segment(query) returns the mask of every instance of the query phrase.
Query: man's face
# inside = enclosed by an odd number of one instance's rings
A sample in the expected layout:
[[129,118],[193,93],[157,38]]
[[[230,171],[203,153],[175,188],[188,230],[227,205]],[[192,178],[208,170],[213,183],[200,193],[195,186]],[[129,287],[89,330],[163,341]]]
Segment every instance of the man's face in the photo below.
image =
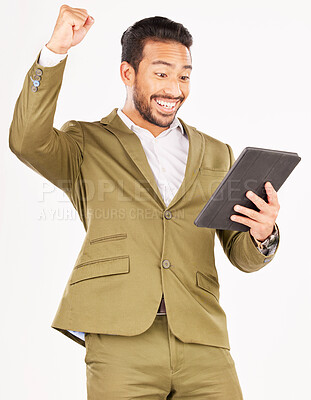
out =
[[190,53],[187,47],[179,43],[173,42],[156,42],[151,40],[146,42],[144,49],[144,56],[139,66],[138,72],[135,78],[135,82],[133,86],[133,99],[134,105],[141,117],[151,123],[160,127],[169,127],[173,121],[178,110],[181,106],[188,96],[190,89],[191,57]]

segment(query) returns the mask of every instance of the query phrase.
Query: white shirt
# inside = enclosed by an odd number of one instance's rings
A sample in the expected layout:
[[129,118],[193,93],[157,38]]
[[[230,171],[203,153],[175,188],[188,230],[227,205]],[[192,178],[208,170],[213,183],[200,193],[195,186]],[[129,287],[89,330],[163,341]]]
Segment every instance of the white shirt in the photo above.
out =
[[[165,130],[156,137],[148,130],[136,125],[119,108],[117,112],[119,116],[128,128],[134,132],[139,138],[154,176],[160,192],[167,207],[177,192],[184,178],[187,161],[189,145],[189,141],[186,133],[177,117],[176,116],[169,128]],[[41,52],[39,60],[39,64],[44,67],[51,67],[55,65],[67,56],[67,54],[57,54],[51,51],[45,46],[44,46]],[[85,332],[80,332],[67,330],[84,341]]]
[[176,116],[169,128],[164,131],[156,137],[148,130],[134,124],[119,108],[117,112],[119,116],[129,129],[133,131],[139,138],[143,148],[161,194],[167,207],[178,190],[184,178],[189,146],[188,138],[180,122]]

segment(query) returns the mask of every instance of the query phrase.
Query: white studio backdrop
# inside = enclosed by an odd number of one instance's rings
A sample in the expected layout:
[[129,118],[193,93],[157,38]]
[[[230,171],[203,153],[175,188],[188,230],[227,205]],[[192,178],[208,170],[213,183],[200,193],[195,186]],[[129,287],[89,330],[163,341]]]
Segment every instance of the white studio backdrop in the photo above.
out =
[[[138,0],[110,2],[83,0],[65,3],[73,7],[86,8],[96,21],[83,42],[70,50],[53,126],[59,129],[65,121],[72,119],[91,121],[99,120],[114,108],[124,106],[125,90],[119,74],[121,51],[120,39],[123,32],[137,20],[150,16],[161,15],[183,23],[194,37],[191,94],[177,115],[190,125],[231,145],[237,158],[244,147],[251,146],[298,152],[302,160],[279,192],[281,208],[277,221],[280,227],[281,243],[277,256],[272,263],[255,273],[243,273],[231,265],[216,240],[216,263],[221,287],[220,302],[227,315],[231,353],[235,361],[245,400],[306,400],[311,398],[309,378],[311,368],[310,333],[310,289],[309,226],[310,177],[311,87],[310,71],[311,1],[262,0],[248,1],[236,0],[147,2]],[[8,148],[8,134],[15,104],[26,74],[43,46],[51,36],[62,2],[22,1],[13,0],[2,5],[1,42],[1,169],[0,239],[2,260],[1,299],[1,374],[0,397],[4,399],[47,400],[86,399],[85,349],[50,327],[67,281],[84,238],[83,226],[67,197],[43,178],[22,164]]]

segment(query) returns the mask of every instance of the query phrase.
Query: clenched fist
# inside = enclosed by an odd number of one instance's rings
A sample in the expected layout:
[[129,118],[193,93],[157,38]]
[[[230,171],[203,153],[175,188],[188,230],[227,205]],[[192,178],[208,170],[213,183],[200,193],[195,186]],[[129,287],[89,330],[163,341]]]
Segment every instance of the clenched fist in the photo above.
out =
[[60,9],[59,15],[50,41],[46,44],[47,48],[56,53],[63,54],[67,53],[70,48],[80,43],[83,39],[94,22],[94,19],[88,15],[87,10],[79,8],[73,8],[66,5],[62,5]]

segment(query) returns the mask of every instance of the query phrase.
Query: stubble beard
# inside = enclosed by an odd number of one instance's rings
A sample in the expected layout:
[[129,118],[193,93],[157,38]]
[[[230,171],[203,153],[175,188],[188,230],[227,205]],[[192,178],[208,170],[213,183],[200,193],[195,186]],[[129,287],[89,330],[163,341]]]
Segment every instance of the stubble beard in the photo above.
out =
[[155,117],[152,112],[151,107],[148,103],[146,99],[143,95],[141,89],[140,91],[136,83],[133,89],[133,99],[134,105],[137,110],[140,114],[142,118],[150,123],[160,127],[166,128],[170,126],[175,118],[178,108],[173,115],[169,116],[163,116],[163,118],[159,117]]

